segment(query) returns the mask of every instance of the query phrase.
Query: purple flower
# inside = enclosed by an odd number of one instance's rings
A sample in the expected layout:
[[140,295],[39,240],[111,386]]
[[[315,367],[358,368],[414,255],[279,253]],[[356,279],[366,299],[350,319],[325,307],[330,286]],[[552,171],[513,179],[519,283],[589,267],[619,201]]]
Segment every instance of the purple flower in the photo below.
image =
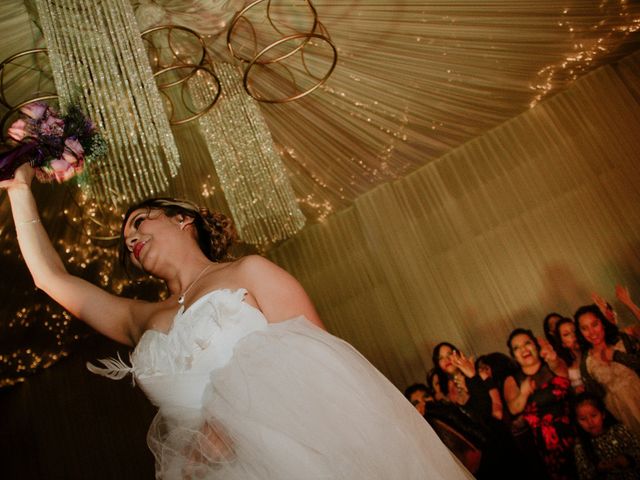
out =
[[74,176],[76,172],[73,166],[66,161],[62,159],[56,159],[49,162],[49,166],[52,171],[54,177],[58,182],[62,182],[66,181],[70,179]]
[[20,109],[23,117],[13,123],[7,132],[9,137],[20,144],[0,154],[0,180],[11,178],[17,167],[26,162],[30,162],[34,166],[37,179],[43,182],[65,182],[83,171],[85,160],[85,151],[80,139],[89,143],[97,141],[101,149],[100,155],[104,154],[104,141],[96,130],[94,124],[82,112],[77,105],[71,105],[64,117],[43,102],[31,102]]
[[45,113],[48,109],[48,105],[42,102],[33,102],[21,107],[20,111],[27,116],[35,120],[38,120],[43,117]]
[[73,165],[80,161],[84,160],[84,150],[82,146],[78,140],[70,137],[65,140],[65,146],[64,151],[62,157],[67,163]]
[[63,135],[64,131],[64,121],[61,119],[53,115],[49,115],[43,122],[41,122],[39,130],[41,134],[46,135],[59,137]]
[[17,119],[11,126],[8,130],[7,134],[14,140],[19,142],[22,141],[27,134],[27,123],[22,119]]

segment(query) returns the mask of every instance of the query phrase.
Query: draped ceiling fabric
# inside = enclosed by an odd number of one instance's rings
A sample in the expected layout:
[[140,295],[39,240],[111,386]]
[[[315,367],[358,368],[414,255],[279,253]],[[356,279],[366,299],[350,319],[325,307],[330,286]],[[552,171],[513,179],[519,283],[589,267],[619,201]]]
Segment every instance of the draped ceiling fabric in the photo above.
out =
[[299,278],[311,294],[330,330],[349,340],[401,387],[423,379],[434,345],[447,340],[472,355],[506,350],[506,337],[514,327],[526,327],[542,335],[542,318],[553,310],[570,317],[579,306],[590,302],[591,291],[607,296],[619,312],[623,324],[632,318],[614,299],[614,284],[627,284],[636,300],[640,300],[640,170],[638,166],[640,147],[640,53],[622,62],[616,69],[604,66],[577,81],[567,90],[399,180],[381,186],[359,197],[354,205],[271,251],[272,258]]
[[[362,0],[347,4],[318,0],[313,5],[339,51],[338,65],[327,84],[309,96],[290,104],[261,106],[309,225],[300,235],[269,251],[272,258],[300,277],[318,305],[331,330],[353,342],[399,386],[420,378],[429,361],[427,348],[444,338],[476,353],[503,348],[504,333],[514,324],[536,326],[543,311],[555,309],[568,313],[584,300],[584,291],[597,288],[610,295],[614,281],[626,281],[640,298],[634,249],[638,223],[631,183],[638,178],[633,162],[638,149],[637,62],[627,56],[639,48],[640,4],[636,1],[546,0],[532,3],[519,0],[380,1]],[[1,270],[16,272],[1,277],[2,303],[0,310],[0,369],[15,377],[17,363],[23,374],[55,359],[86,332],[35,292],[18,254],[7,200],[0,194]],[[88,210],[74,206],[75,196],[70,186],[37,186],[44,222],[71,269],[119,292],[128,288],[115,279],[111,244],[88,238],[74,221]],[[214,58],[228,60],[222,27],[242,1],[150,0],[132,2],[135,9],[147,9],[144,19],[195,26],[194,19],[210,18],[207,41]],[[209,154],[194,125],[174,129],[181,158],[188,159],[166,193],[177,195],[191,192],[193,200],[226,210],[215,173],[195,162]],[[5,0],[0,11],[0,57],[43,44],[30,1]],[[29,93],[47,79],[16,72],[4,78],[12,87]]]

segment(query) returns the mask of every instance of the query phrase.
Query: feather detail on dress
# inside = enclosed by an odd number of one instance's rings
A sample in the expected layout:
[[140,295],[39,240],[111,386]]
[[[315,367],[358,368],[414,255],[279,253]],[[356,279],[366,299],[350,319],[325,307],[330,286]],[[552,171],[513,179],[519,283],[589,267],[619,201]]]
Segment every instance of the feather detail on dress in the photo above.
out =
[[[98,367],[89,362],[86,363],[86,367],[90,372],[115,380],[120,380],[130,373],[132,374],[132,381],[135,386],[134,366],[127,365],[122,359],[119,352],[117,354],[117,358],[111,357],[97,360],[106,368]],[[131,364],[131,355],[129,355],[129,361]]]

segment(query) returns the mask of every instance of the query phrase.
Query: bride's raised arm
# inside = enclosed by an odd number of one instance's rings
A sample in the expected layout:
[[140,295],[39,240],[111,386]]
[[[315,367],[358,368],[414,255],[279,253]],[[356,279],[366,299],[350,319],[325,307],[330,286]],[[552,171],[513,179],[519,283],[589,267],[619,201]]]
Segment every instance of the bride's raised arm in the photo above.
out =
[[10,200],[19,246],[36,286],[44,291],[52,298],[76,317],[84,321],[103,334],[123,344],[133,345],[141,332],[134,319],[148,317],[151,304],[118,297],[105,291],[85,280],[68,273],[61,258],[53,246],[41,222],[35,200],[30,187],[35,171],[26,163],[16,171],[14,179],[0,182],[0,188],[6,189]]

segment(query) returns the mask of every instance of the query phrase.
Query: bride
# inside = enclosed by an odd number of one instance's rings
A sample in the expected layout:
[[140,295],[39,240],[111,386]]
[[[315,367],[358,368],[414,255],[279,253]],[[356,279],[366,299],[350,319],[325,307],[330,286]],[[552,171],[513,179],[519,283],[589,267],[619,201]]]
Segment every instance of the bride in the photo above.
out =
[[89,366],[92,371],[117,379],[130,373],[159,411],[149,430],[148,443],[156,458],[156,479],[235,479],[239,480],[332,479],[445,479],[472,478],[443,445],[425,421],[396,388],[350,345],[326,332],[308,296],[298,282],[284,270],[260,256],[248,256],[235,261],[223,261],[233,236],[229,219],[187,202],[170,199],[152,199],[129,209],[122,226],[122,259],[166,282],[170,296],[156,303],[117,297],[80,278],[69,274],[42,226],[30,187],[34,172],[27,164],[18,169],[14,179],[0,182],[0,187],[8,191],[20,249],[36,284],[71,313],[106,336],[134,348],[130,365],[115,359],[103,359],[104,368]]

